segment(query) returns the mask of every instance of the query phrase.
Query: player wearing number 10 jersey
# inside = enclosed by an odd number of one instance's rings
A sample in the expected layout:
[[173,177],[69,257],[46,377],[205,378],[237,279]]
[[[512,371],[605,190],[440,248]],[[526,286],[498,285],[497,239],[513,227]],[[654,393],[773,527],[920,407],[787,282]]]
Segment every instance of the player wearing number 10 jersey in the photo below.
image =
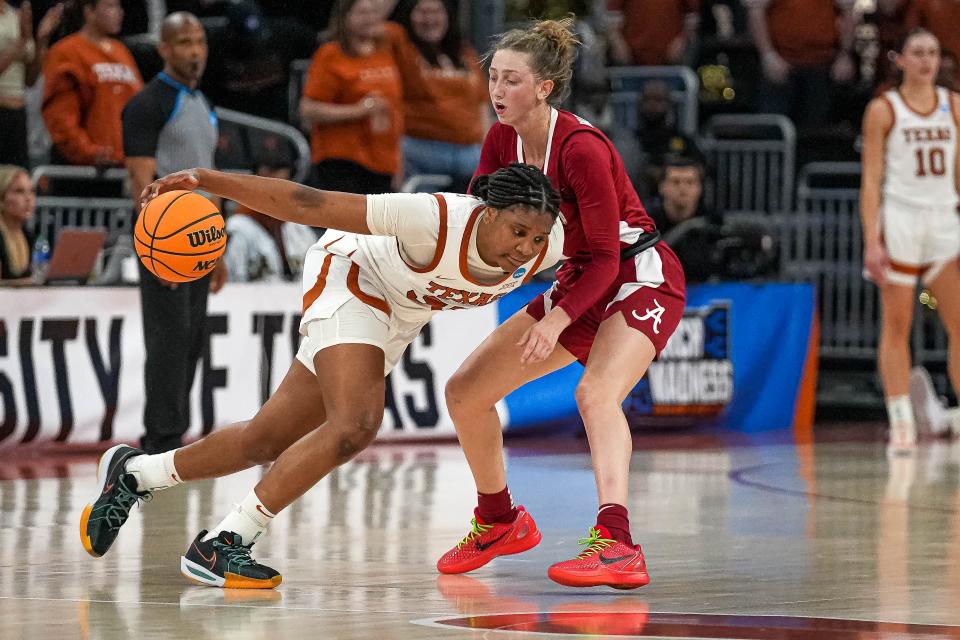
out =
[[960,269],[956,258],[960,252],[960,217],[958,213],[957,139],[960,120],[960,96],[935,85],[940,62],[939,41],[927,30],[917,29],[907,34],[895,60],[903,76],[900,85],[873,100],[866,111],[863,129],[861,204],[864,240],[864,264],[867,277],[880,286],[882,327],[878,349],[879,368],[884,388],[890,425],[890,448],[896,451],[909,451],[917,444],[913,410],[923,420],[927,403],[911,403],[909,336],[918,278],[937,297],[939,313],[950,337],[948,372],[955,390],[960,388],[960,297]]

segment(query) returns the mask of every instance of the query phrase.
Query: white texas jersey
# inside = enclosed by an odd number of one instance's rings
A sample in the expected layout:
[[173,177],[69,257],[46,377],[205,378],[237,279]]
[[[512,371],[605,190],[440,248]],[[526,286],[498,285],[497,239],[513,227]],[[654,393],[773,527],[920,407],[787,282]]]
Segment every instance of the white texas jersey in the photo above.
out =
[[[510,273],[484,264],[477,253],[476,234],[485,204],[471,195],[445,194],[389,194],[368,196],[368,225],[374,235],[363,235],[330,230],[308,251],[304,273],[305,306],[302,327],[313,318],[329,317],[345,300],[338,296],[315,296],[316,282],[329,279],[333,256],[349,257],[351,273],[347,274],[348,289],[352,294],[383,314],[386,322],[424,322],[437,311],[478,307],[494,302],[529,280],[532,275],[553,265],[562,256],[563,226],[558,220],[539,254]],[[375,214],[378,208],[392,208],[393,217],[387,223]]]
[[937,88],[937,106],[931,113],[921,114],[910,108],[897,90],[889,90],[883,95],[893,108],[894,124],[886,139],[883,193],[884,201],[908,205],[941,207],[952,209],[958,205],[958,196],[956,187],[957,125],[951,105],[950,92],[944,88]]

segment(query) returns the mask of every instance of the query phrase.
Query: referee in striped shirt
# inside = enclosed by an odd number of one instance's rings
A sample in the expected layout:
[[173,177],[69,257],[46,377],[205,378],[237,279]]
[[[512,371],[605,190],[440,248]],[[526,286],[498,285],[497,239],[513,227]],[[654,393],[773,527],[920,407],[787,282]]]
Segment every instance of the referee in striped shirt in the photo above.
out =
[[[208,51],[204,28],[194,15],[183,12],[168,15],[162,24],[159,52],[165,63],[163,70],[126,104],[123,114],[123,140],[126,166],[131,180],[131,191],[135,197],[158,176],[193,167],[214,168],[214,157],[218,139],[218,124],[213,108],[197,87],[205,69]],[[147,453],[159,453],[180,447],[190,422],[189,405],[190,392],[204,341],[208,291],[218,292],[228,277],[222,261],[210,276],[188,283],[177,284],[160,280],[140,265],[140,292],[146,356],[144,379],[145,385],[144,433],[140,447]]]

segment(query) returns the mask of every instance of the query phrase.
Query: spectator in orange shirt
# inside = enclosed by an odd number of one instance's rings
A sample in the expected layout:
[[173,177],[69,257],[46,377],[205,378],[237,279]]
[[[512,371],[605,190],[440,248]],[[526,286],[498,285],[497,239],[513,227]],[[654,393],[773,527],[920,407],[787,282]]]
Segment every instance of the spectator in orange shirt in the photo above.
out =
[[832,91],[831,80],[841,84],[850,82],[854,78],[855,68],[852,55],[855,21],[852,0],[743,0],[749,11],[750,28],[762,62],[764,81],[761,87],[760,111],[788,115],[799,127],[814,128],[827,124],[830,116]]
[[[404,85],[404,118],[405,134],[402,140],[404,171],[407,176],[418,174],[448,174],[454,180],[450,191],[465,192],[480,160],[481,143],[491,120],[487,107],[487,79],[475,51],[462,39],[457,23],[455,10],[448,0],[400,0],[390,18],[405,28],[408,38],[399,43],[400,53],[398,62]],[[429,91],[415,91],[425,85]]]
[[387,30],[402,31],[398,25],[386,24],[383,11],[376,0],[339,0],[332,19],[334,40],[320,47],[311,61],[300,106],[301,120],[312,127],[311,147],[316,176],[315,185],[321,189],[357,193],[380,193],[392,191],[395,178],[400,172],[400,140],[403,124],[402,84],[392,45],[398,35]]
[[45,81],[43,104],[43,117],[54,147],[54,160],[68,164],[108,166],[122,164],[124,159],[121,126],[121,114],[126,102],[142,88],[143,82],[131,53],[122,42],[109,36],[119,33],[124,16],[119,0],[76,0],[73,21],[83,20],[79,32],[64,38],[51,47],[44,69]]
[[622,65],[677,65],[691,62],[691,53],[695,47],[699,22],[700,0],[608,0],[607,7],[611,22],[609,33],[610,55],[614,63]]

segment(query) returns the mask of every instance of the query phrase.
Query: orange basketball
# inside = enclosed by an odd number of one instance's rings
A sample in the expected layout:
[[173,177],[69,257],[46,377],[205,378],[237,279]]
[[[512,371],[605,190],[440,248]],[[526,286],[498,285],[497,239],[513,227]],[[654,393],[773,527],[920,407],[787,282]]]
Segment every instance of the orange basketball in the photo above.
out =
[[147,269],[160,278],[175,282],[186,282],[196,280],[206,275],[215,267],[225,250],[227,241],[224,219],[215,205],[200,194],[183,190],[165,192],[152,200],[141,213],[134,228],[134,242],[136,253]]

